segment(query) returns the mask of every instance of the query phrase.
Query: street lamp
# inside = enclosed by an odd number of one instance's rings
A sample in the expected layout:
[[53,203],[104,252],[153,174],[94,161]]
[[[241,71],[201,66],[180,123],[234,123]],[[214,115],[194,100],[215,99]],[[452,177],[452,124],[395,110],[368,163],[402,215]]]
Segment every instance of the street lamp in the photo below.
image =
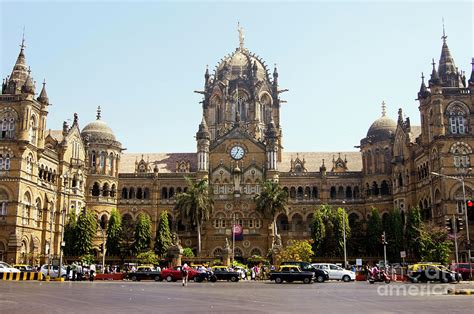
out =
[[102,245],[102,273],[105,273],[105,253],[106,255],[105,248],[106,241],[104,229],[102,227],[99,220],[98,222],[97,220],[97,224],[100,229],[102,236],[103,240]]
[[[344,256],[344,267],[346,270],[347,266],[347,259],[346,242],[346,225],[345,227],[346,218],[345,220],[346,212],[345,207],[343,207],[343,238]],[[344,201],[342,201],[343,205],[343,206],[347,203]]]
[[[462,186],[463,194],[463,206],[465,214],[466,236],[467,243],[468,257],[468,262],[470,271],[469,274],[469,279],[472,280],[472,269],[471,254],[471,250],[469,232],[469,225],[467,209],[466,202],[465,181],[465,173],[464,176],[461,176],[458,177],[446,175],[435,172],[431,172],[431,174],[437,176],[455,180],[459,182],[461,182]],[[471,169],[472,168],[467,168],[466,175]]]

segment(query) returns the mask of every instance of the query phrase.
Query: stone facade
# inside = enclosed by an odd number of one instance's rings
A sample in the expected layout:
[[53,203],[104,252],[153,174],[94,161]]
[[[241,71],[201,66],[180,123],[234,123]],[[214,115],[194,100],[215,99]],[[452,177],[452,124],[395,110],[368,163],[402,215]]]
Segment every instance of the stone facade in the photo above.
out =
[[[461,182],[431,175],[432,171],[453,176],[466,175],[472,153],[474,121],[472,117],[474,88],[474,69],[467,83],[464,73],[456,69],[444,36],[440,61],[437,70],[434,63],[428,87],[423,80],[418,94],[421,126],[412,126],[400,109],[397,121],[387,118],[383,103],[381,117],[371,125],[366,136],[360,143],[360,152],[338,152],[330,153],[300,152],[290,153],[283,150],[283,134],[280,124],[281,93],[287,91],[279,87],[276,65],[271,75],[262,59],[247,49],[241,36],[240,45],[235,51],[222,59],[212,75],[206,68],[204,89],[197,92],[203,95],[203,116],[196,135],[197,150],[193,153],[139,154],[123,153],[121,144],[98,112],[96,121],[91,122],[80,131],[76,114],[72,126],[64,123],[62,131],[46,131],[46,120],[49,102],[44,84],[39,97],[35,99],[35,87],[26,65],[23,45],[11,75],[4,80],[0,97],[0,121],[2,125],[0,157],[0,260],[36,263],[44,260],[51,245],[52,255],[58,255],[63,215],[86,206],[96,212],[99,225],[105,230],[112,209],[117,207],[127,225],[133,224],[140,212],[151,216],[153,236],[156,230],[159,214],[166,209],[173,229],[179,234],[183,247],[197,248],[197,234],[195,228],[182,220],[174,210],[175,196],[186,189],[186,177],[194,179],[208,178],[215,206],[211,219],[202,228],[202,256],[221,256],[227,239],[231,239],[231,227],[234,222],[243,227],[243,241],[236,241],[235,256],[266,255],[274,240],[271,221],[255,211],[254,197],[264,180],[276,180],[289,194],[288,213],[277,216],[277,224],[283,246],[291,239],[305,239],[310,237],[310,224],[314,207],[325,203],[346,208],[351,222],[366,219],[372,207],[378,208],[383,216],[392,208],[400,209],[403,218],[408,209],[417,206],[421,207],[424,219],[444,224],[445,216],[455,214],[463,217]],[[473,183],[470,177],[465,178],[467,198],[473,197]],[[96,244],[97,250],[102,240],[98,232]],[[471,224],[474,215],[470,213]]]

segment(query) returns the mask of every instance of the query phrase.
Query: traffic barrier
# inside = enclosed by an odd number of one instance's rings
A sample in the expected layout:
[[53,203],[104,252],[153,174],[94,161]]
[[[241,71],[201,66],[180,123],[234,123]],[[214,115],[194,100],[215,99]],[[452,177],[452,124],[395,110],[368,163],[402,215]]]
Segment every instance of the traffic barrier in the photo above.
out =
[[449,289],[448,292],[448,294],[455,295],[474,295],[474,289]]
[[7,273],[5,272],[0,275],[1,280],[19,281],[34,280],[43,280],[43,274],[39,272],[27,272],[11,273]]

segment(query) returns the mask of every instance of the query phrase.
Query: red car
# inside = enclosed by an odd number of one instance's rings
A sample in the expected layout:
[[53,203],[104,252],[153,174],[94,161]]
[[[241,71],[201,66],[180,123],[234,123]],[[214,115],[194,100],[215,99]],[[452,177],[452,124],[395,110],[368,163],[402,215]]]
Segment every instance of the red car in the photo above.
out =
[[[460,264],[453,263],[451,266],[451,270],[452,270],[462,275],[463,280],[468,280],[469,278],[469,273],[470,269],[469,267],[469,263],[458,263]],[[472,267],[471,272],[473,278],[474,276],[474,263],[472,263],[471,266]]]
[[[169,282],[180,280],[182,280],[182,277],[181,266],[177,266],[176,268],[171,268],[163,269],[160,274],[161,279],[166,281]],[[188,280],[201,281],[200,274],[199,272],[189,267],[188,272]]]

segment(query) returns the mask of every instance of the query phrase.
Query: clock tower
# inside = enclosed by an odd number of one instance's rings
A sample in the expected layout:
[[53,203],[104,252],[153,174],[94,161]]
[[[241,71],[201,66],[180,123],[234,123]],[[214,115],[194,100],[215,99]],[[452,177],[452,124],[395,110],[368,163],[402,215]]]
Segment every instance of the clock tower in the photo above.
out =
[[[278,180],[278,170],[277,165],[281,160],[281,149],[280,106],[278,83],[278,73],[275,65],[272,76],[269,73],[268,68],[259,56],[245,48],[242,28],[239,28],[239,47],[232,53],[224,57],[216,67],[212,75],[206,68],[204,90],[196,92],[203,95],[203,118],[196,135],[197,145],[197,179],[208,177],[214,200],[214,211],[203,240],[203,248],[210,255],[215,255],[213,251],[225,243],[225,238],[232,239],[231,227],[235,224],[241,227],[245,240],[236,244],[243,251],[255,244],[264,253],[271,243],[268,225],[261,214],[255,212],[253,198],[260,190],[260,184],[267,179]],[[245,235],[260,235],[255,237]]]

